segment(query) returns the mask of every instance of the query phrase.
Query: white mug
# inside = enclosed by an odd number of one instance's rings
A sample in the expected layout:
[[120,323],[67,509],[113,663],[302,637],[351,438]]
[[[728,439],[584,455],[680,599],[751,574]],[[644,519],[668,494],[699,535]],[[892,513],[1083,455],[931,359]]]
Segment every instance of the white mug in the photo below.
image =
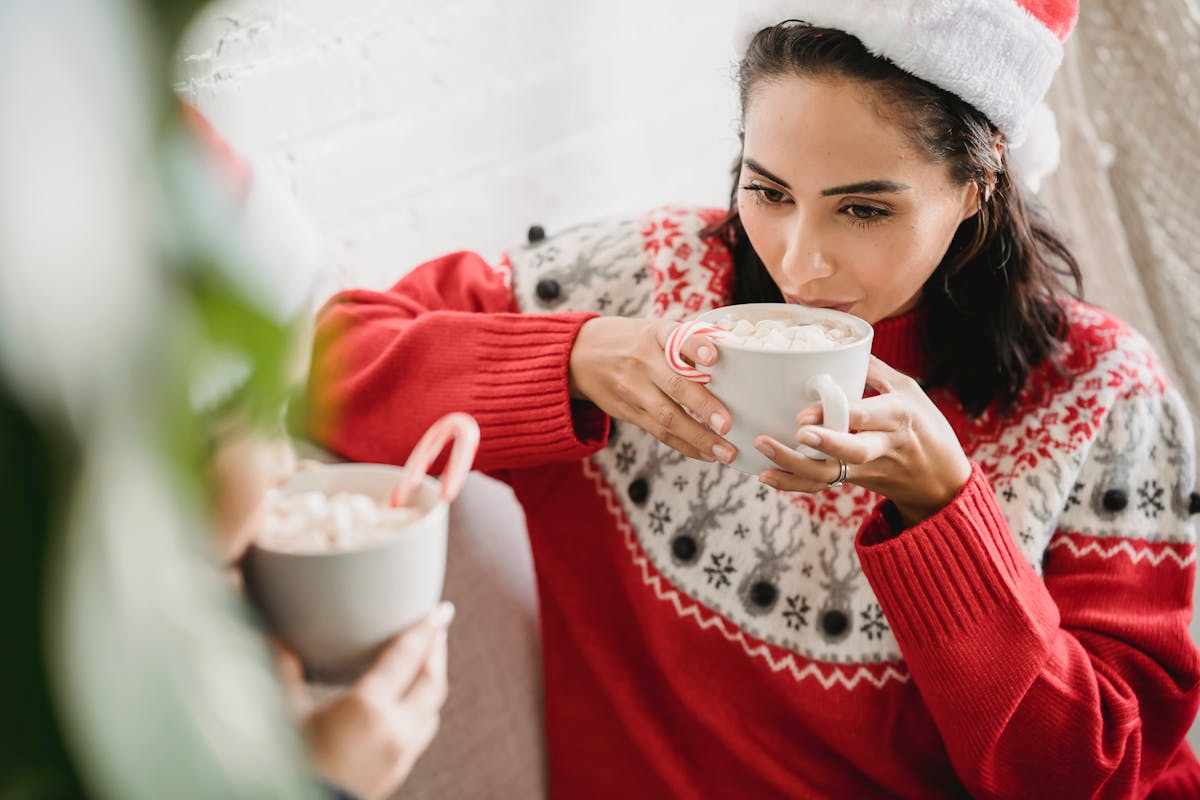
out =
[[755,438],[765,434],[815,460],[826,460],[825,454],[795,442],[796,416],[806,407],[819,402],[823,410],[823,427],[843,432],[848,431],[849,403],[864,396],[874,330],[868,322],[845,312],[783,303],[759,303],[722,307],[700,314],[695,321],[714,324],[728,315],[754,323],[771,318],[790,324],[809,324],[826,320],[847,326],[857,335],[852,342],[820,350],[804,351],[772,351],[747,348],[715,337],[720,355],[713,367],[697,367],[697,372],[709,374],[708,388],[732,414],[732,427],[724,437],[739,449],[732,468],[754,475],[779,466],[762,455],[754,446]]
[[[382,645],[430,612],[441,597],[445,573],[448,530],[448,506],[456,498],[471,467],[481,437],[477,423],[468,415],[452,412],[431,426],[414,448],[404,468],[377,464],[328,464],[298,472],[279,489],[289,495],[316,491],[331,496],[343,492],[366,495],[382,506],[415,508],[421,515],[387,538],[350,549],[325,552],[290,552],[270,549],[257,543],[247,552],[245,570],[247,589],[273,632],[297,653],[311,678],[332,682],[348,681],[366,668]],[[425,472],[451,440],[454,445],[439,482]]]
[[[245,562],[246,589],[276,636],[297,653],[311,678],[335,683],[353,678],[369,664],[382,644],[432,611],[441,596],[445,571],[448,528],[448,503],[440,497],[441,484],[427,476],[416,489],[410,504],[423,512],[418,519],[386,539],[353,550],[315,553],[275,551],[252,545]],[[328,495],[344,492],[364,494],[383,505],[403,475],[400,467],[372,464],[332,464],[300,471],[280,488],[287,494],[319,491]]]

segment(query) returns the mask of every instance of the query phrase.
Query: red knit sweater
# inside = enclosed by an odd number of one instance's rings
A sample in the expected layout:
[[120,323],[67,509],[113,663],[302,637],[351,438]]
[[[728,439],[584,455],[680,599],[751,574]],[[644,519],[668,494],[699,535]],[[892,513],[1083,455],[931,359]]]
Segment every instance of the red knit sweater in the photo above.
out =
[[[1183,740],[1197,709],[1200,662],[1188,635],[1195,557],[1188,499],[1195,468],[1186,413],[1139,337],[1101,311],[1073,303],[1067,377],[1040,370],[1013,414],[970,420],[946,392],[931,392],[976,465],[960,496],[933,517],[906,531],[892,530],[879,498],[851,484],[819,495],[783,498],[712,465],[679,461],[624,422],[612,444],[607,416],[567,395],[567,359],[581,323],[615,301],[606,288],[646,283],[654,312],[719,304],[728,289],[728,255],[670,211],[635,221],[640,249],[617,266],[558,276],[555,286],[571,295],[563,310],[526,314],[559,299],[537,282],[567,260],[543,246],[515,250],[494,269],[472,253],[455,253],[417,267],[387,292],[352,290],[337,295],[320,314],[312,386],[320,413],[317,438],[351,459],[399,464],[431,421],[452,410],[471,412],[484,430],[477,467],[508,482],[526,511],[541,604],[551,791],[555,797],[1085,797],[1200,797],[1200,767]],[[920,376],[917,315],[878,323],[873,352],[897,368]],[[688,550],[670,549],[682,537],[691,537]]]

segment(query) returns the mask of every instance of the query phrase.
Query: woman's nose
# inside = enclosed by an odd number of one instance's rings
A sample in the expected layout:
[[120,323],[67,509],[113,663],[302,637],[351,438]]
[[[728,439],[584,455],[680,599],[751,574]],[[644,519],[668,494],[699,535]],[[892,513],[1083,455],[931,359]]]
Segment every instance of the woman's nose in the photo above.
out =
[[816,233],[798,223],[790,232],[781,270],[792,288],[798,288],[812,280],[827,277],[833,273],[832,266]]

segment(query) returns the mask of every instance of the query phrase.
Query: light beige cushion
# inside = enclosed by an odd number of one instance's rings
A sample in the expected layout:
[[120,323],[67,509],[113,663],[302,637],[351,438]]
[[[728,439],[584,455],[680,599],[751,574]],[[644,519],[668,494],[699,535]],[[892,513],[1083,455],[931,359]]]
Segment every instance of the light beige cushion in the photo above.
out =
[[546,797],[546,768],[542,705],[543,701],[536,589],[524,515],[508,486],[473,472],[451,511],[445,598],[455,603],[458,612],[449,632],[449,698],[444,708],[440,732],[395,797],[408,799],[491,798],[514,800]]

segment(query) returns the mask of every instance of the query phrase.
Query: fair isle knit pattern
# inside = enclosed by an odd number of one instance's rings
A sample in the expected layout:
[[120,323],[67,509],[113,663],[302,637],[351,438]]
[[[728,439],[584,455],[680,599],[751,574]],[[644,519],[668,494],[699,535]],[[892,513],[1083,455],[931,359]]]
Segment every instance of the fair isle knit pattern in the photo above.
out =
[[[814,495],[776,493],[747,476],[720,465],[687,460],[632,425],[619,425],[618,434],[583,468],[605,500],[646,588],[685,620],[718,633],[749,657],[821,686],[874,687],[909,678],[895,638],[858,561],[852,539],[880,497],[852,483]],[[1072,331],[1061,377],[1048,366],[1035,373],[1013,414],[970,419],[947,391],[930,394],[954,426],[967,453],[986,474],[1021,553],[1038,573],[1052,552],[1083,560],[1125,558],[1173,570],[1193,562],[1195,533],[1188,515],[1193,484],[1190,419],[1142,336],[1095,308],[1073,301],[1067,307]],[[538,243],[512,249],[502,262],[522,312],[586,311],[631,316],[687,316],[728,303],[731,267],[727,249],[699,232],[721,216],[719,211],[666,207],[643,216],[578,226]],[[544,291],[551,280],[557,292]]]

